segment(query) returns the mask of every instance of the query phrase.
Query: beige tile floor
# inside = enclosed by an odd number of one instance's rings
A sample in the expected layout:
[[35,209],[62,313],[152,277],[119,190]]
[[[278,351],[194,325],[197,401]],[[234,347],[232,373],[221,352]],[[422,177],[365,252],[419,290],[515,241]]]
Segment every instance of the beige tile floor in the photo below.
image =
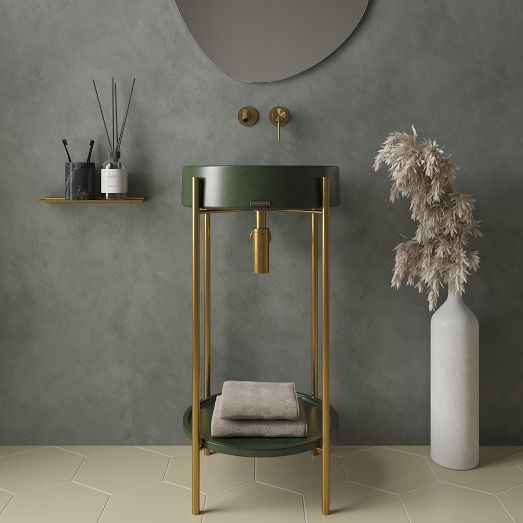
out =
[[332,514],[327,519],[321,516],[320,457],[304,454],[280,458],[252,459],[220,455],[202,456],[202,516],[192,517],[190,509],[190,448],[186,446],[117,447],[113,446],[28,447],[0,446],[0,523],[315,523],[320,522],[345,523],[523,523],[523,447],[482,447],[480,467],[471,471],[453,471],[440,467],[431,461],[429,448],[424,446],[384,447],[332,447],[331,498]]

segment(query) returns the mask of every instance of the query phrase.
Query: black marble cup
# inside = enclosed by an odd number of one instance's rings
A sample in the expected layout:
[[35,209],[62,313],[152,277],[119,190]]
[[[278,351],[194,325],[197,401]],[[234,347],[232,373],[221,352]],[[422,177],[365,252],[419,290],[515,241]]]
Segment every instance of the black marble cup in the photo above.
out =
[[87,200],[96,199],[96,192],[95,167],[95,163],[77,162],[65,162],[65,199],[74,200]]

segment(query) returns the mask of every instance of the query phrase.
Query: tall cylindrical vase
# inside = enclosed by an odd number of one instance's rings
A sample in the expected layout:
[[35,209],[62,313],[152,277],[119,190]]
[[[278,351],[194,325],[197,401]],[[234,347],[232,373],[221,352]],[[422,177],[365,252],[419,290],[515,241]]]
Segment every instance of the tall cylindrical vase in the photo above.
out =
[[472,469],[479,464],[479,324],[477,318],[456,293],[449,289],[448,298],[432,316],[431,325],[431,456],[434,462],[446,468],[462,470]]

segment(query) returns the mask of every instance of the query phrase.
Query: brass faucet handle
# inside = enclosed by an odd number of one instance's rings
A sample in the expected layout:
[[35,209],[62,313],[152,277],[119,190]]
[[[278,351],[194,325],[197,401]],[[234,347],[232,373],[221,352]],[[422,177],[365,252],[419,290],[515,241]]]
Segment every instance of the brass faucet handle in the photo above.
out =
[[286,107],[280,106],[275,106],[270,110],[269,115],[269,119],[271,123],[277,127],[277,140],[280,141],[280,128],[288,123],[290,116],[290,112]]

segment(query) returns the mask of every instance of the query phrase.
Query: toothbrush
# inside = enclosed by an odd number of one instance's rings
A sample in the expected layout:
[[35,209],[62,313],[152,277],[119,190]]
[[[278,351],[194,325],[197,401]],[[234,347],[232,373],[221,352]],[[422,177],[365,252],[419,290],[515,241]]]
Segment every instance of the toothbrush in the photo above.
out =
[[90,163],[90,160],[94,143],[94,140],[91,139],[90,142],[89,152],[88,154],[86,163]]
[[65,138],[62,140],[68,159],[68,160],[71,164],[72,160],[68,150],[68,143],[66,139]]

